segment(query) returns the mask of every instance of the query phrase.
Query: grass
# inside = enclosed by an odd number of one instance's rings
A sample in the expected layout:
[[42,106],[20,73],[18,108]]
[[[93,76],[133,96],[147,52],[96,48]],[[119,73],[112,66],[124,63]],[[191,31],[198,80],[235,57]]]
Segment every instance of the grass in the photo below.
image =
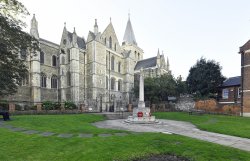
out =
[[197,126],[200,129],[213,132],[230,135],[242,137],[246,138],[250,138],[250,118],[244,117],[233,116],[217,115],[207,115],[209,114],[203,115],[189,115],[188,113],[182,112],[159,112],[153,114],[159,119],[167,119],[181,121],[185,121],[190,122]]
[[35,130],[42,131],[46,131],[58,133],[90,133],[94,134],[107,133],[113,133],[121,131],[122,130],[111,130],[96,128],[95,127],[91,125],[91,123],[104,120],[104,116],[99,115],[79,114],[72,114],[70,115],[25,115],[13,116],[10,118],[14,121],[6,122],[9,124],[18,127],[22,127],[22,128]]
[[[30,135],[24,134],[20,132],[13,132],[7,129],[0,128],[0,160],[9,161],[47,161],[45,160],[56,161],[58,160],[62,161],[73,160],[82,161],[118,161],[130,160],[141,157],[145,157],[151,154],[173,154],[185,157],[195,161],[204,161],[215,160],[226,161],[231,160],[235,161],[246,160],[250,160],[250,153],[236,149],[181,136],[177,135],[169,135],[157,133],[152,133],[130,134],[126,136],[113,136],[104,138],[96,136],[92,138],[80,138],[76,137],[70,138],[60,138],[55,136],[43,137],[36,134]],[[99,129],[91,125],[91,122],[103,120],[104,118],[100,116],[83,114],[85,115],[55,115],[17,116],[13,116],[13,121],[7,122],[14,126],[51,131],[55,128],[54,130],[58,132],[66,132],[66,133],[87,131],[91,133],[98,133],[102,132],[109,133],[117,132],[115,130],[103,129]]]

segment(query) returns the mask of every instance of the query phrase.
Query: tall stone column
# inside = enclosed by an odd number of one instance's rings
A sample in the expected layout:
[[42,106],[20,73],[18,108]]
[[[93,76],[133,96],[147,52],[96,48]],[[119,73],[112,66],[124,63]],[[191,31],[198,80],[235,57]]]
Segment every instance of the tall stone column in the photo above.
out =
[[144,95],[144,79],[143,74],[143,70],[141,67],[140,71],[140,75],[139,90],[139,99],[138,108],[145,108]]

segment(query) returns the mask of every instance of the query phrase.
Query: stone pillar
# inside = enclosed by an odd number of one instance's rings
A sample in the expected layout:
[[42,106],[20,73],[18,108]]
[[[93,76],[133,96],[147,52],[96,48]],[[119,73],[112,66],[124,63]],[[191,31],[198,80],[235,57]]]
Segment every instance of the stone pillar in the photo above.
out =
[[140,75],[139,90],[139,99],[138,108],[145,108],[144,95],[144,81],[143,74],[143,70],[141,67],[140,71]]
[[37,103],[36,107],[37,105],[37,112],[41,112],[42,110],[42,103]]
[[12,112],[10,113],[15,112],[15,104],[13,103],[9,103],[9,112]]
[[128,104],[128,112],[132,112],[132,104]]
[[143,72],[142,67],[140,71],[140,75],[139,90],[139,100],[140,102],[144,102],[144,85]]
[[65,111],[65,104],[66,103],[62,102],[60,107],[61,109],[61,111]]

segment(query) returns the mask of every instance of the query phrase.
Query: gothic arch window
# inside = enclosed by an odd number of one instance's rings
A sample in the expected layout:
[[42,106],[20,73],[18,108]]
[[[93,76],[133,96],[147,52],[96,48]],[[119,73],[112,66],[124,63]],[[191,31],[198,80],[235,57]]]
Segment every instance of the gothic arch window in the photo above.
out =
[[53,75],[51,78],[51,88],[53,88],[57,89],[58,80],[56,75]]
[[71,74],[68,70],[67,75],[67,85],[70,86],[71,86]]
[[137,52],[135,50],[134,54],[135,60],[137,56]]
[[120,74],[121,70],[121,62],[118,62],[118,71]]
[[109,48],[113,49],[112,48],[112,39],[110,35],[109,40]]
[[111,90],[115,90],[115,78],[111,78]]
[[27,50],[24,48],[22,48],[20,52],[20,55],[21,59],[26,59],[27,55]]
[[57,59],[55,55],[53,55],[52,58],[52,66],[55,67],[57,66],[57,60],[55,59]]
[[108,83],[109,85],[108,80],[108,76],[106,76],[106,89],[108,89]]
[[112,56],[111,59],[111,70],[114,70],[115,60],[114,56]]
[[22,80],[21,84],[22,82],[22,86],[25,86],[29,84],[29,75],[27,73]]
[[104,41],[104,44],[107,45],[107,39],[105,37]]
[[138,61],[140,58],[140,53],[138,53]]
[[108,68],[108,61],[109,63],[108,59],[108,55],[106,55],[106,68]]
[[118,91],[121,91],[122,87],[122,81],[120,79],[118,82]]
[[70,51],[71,50],[67,49],[68,62],[69,64],[70,62]]
[[117,50],[117,46],[115,42],[114,48],[115,52]]
[[41,82],[41,87],[44,88],[46,88],[46,81],[47,77],[46,74],[42,73],[41,74],[41,80],[40,84]]
[[40,63],[43,64],[44,64],[44,57],[45,55],[43,51],[41,51],[40,54]]

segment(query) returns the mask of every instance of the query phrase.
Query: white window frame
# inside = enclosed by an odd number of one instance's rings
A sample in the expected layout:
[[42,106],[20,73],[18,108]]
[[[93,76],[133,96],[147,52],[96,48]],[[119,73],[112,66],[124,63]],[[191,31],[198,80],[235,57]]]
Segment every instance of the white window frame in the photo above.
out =
[[[229,97],[229,90],[230,89],[226,88],[222,90],[222,98],[224,99],[228,99]],[[227,91],[227,96],[226,94]]]

